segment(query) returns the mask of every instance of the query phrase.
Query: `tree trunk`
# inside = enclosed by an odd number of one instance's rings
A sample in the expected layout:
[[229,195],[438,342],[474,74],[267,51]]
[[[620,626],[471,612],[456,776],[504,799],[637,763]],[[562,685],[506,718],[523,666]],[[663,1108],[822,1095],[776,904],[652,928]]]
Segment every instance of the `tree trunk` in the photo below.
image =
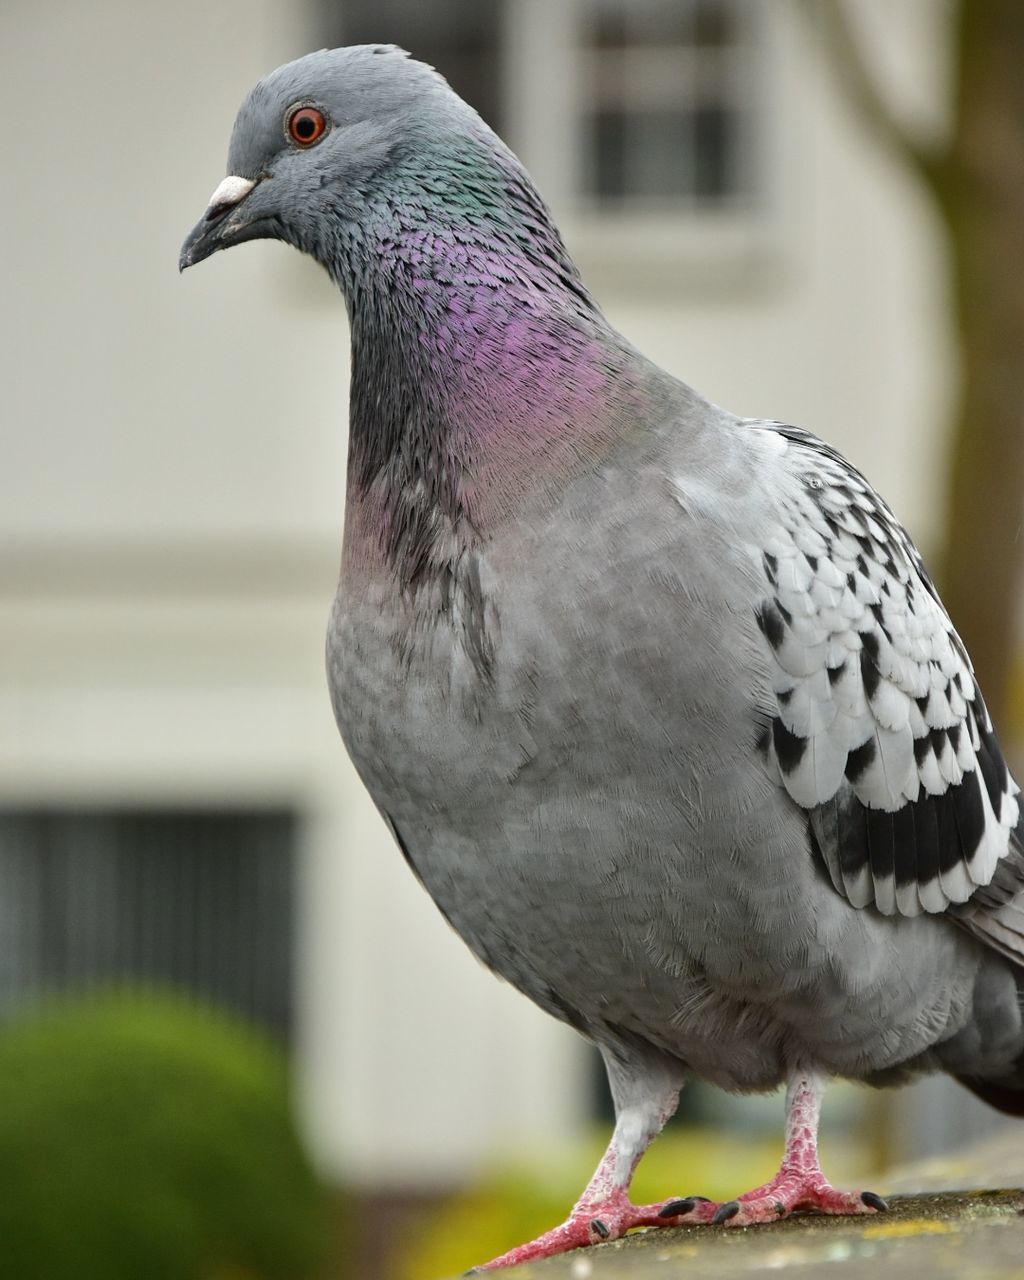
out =
[[1011,724],[1011,698],[1020,611],[1018,598],[1024,570],[1024,152],[1024,2],[1020,0],[960,0],[956,110],[952,143],[936,174],[936,189],[948,231],[952,259],[955,309],[962,355],[960,400],[951,457],[947,537],[939,575],[944,601],[974,660],[976,670],[993,718],[1004,734],[1019,733],[1021,725]]

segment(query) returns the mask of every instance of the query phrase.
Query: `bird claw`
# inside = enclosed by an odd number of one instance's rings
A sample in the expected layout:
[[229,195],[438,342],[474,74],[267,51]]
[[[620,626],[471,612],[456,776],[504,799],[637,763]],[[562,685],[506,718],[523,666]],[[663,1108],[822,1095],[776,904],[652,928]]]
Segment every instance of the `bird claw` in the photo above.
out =
[[734,1200],[721,1204],[715,1211],[711,1219],[711,1225],[719,1225],[729,1221],[740,1212],[740,1205],[738,1201]]
[[674,1198],[660,1203],[638,1206],[629,1201],[622,1191],[597,1201],[578,1205],[566,1222],[525,1245],[520,1246],[465,1274],[478,1274],[558,1254],[589,1245],[593,1245],[620,1238],[628,1231],[640,1227],[659,1227],[679,1225],[681,1220],[688,1218],[693,1222],[706,1222],[714,1205],[703,1197]]
[[684,1199],[670,1200],[658,1210],[658,1218],[671,1218],[685,1215],[692,1212],[697,1202],[704,1198],[698,1197],[689,1197]]
[[886,1211],[888,1207],[885,1201],[874,1192],[846,1192],[835,1189],[821,1177],[810,1179],[797,1174],[780,1172],[772,1182],[719,1206],[711,1219],[712,1224],[734,1227],[779,1221],[798,1210],[827,1215],[856,1215]]

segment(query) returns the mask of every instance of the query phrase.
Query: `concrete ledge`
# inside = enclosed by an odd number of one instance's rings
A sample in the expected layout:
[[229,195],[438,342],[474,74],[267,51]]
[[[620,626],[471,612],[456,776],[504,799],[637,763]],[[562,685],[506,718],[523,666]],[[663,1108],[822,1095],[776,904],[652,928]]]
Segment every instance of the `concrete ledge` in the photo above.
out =
[[[748,1228],[694,1227],[635,1232],[625,1239],[503,1272],[519,1280],[669,1280],[732,1280],[781,1272],[830,1280],[918,1280],[1024,1280],[1024,1149],[1017,1134],[953,1156],[895,1172],[872,1189],[891,1193],[889,1213],[850,1219],[801,1215],[776,1224]],[[995,1183],[1008,1189],[982,1189]]]

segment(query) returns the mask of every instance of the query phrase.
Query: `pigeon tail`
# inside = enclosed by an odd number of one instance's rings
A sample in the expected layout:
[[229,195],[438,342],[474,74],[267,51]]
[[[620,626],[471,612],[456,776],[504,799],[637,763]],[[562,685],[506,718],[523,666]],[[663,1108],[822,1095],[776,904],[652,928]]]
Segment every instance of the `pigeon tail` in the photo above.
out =
[[1019,1063],[1019,1074],[1009,1082],[984,1080],[966,1076],[956,1076],[958,1082],[995,1109],[1007,1115],[1024,1119],[1024,1058]]

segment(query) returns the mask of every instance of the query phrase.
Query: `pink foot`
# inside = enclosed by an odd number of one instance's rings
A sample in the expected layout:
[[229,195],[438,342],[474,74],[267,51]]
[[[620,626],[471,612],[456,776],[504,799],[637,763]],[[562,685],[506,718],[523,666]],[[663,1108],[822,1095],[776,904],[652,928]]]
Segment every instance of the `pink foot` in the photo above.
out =
[[796,1073],[791,1077],[787,1093],[787,1116],[785,1154],[780,1170],[769,1182],[718,1207],[711,1218],[713,1223],[737,1226],[776,1221],[796,1211],[807,1210],[830,1215],[854,1215],[884,1211],[888,1206],[876,1193],[865,1191],[843,1192],[831,1187],[820,1168],[817,1151],[817,1135],[820,1100],[824,1085],[822,1078],[811,1073]]
[[576,1206],[567,1221],[530,1242],[513,1249],[474,1269],[469,1274],[481,1273],[551,1256],[581,1247],[617,1239],[633,1228],[666,1226],[709,1222],[718,1208],[716,1204],[701,1197],[668,1200],[660,1203],[638,1206],[629,1201],[623,1190],[612,1192],[603,1198],[582,1202]]
[[715,1224],[741,1226],[775,1221],[788,1216],[795,1211],[806,1210],[829,1215],[852,1215],[873,1213],[886,1210],[887,1206],[883,1199],[870,1191],[840,1191],[832,1187],[818,1170],[808,1172],[784,1167],[771,1181],[729,1202],[717,1206],[711,1220]]

